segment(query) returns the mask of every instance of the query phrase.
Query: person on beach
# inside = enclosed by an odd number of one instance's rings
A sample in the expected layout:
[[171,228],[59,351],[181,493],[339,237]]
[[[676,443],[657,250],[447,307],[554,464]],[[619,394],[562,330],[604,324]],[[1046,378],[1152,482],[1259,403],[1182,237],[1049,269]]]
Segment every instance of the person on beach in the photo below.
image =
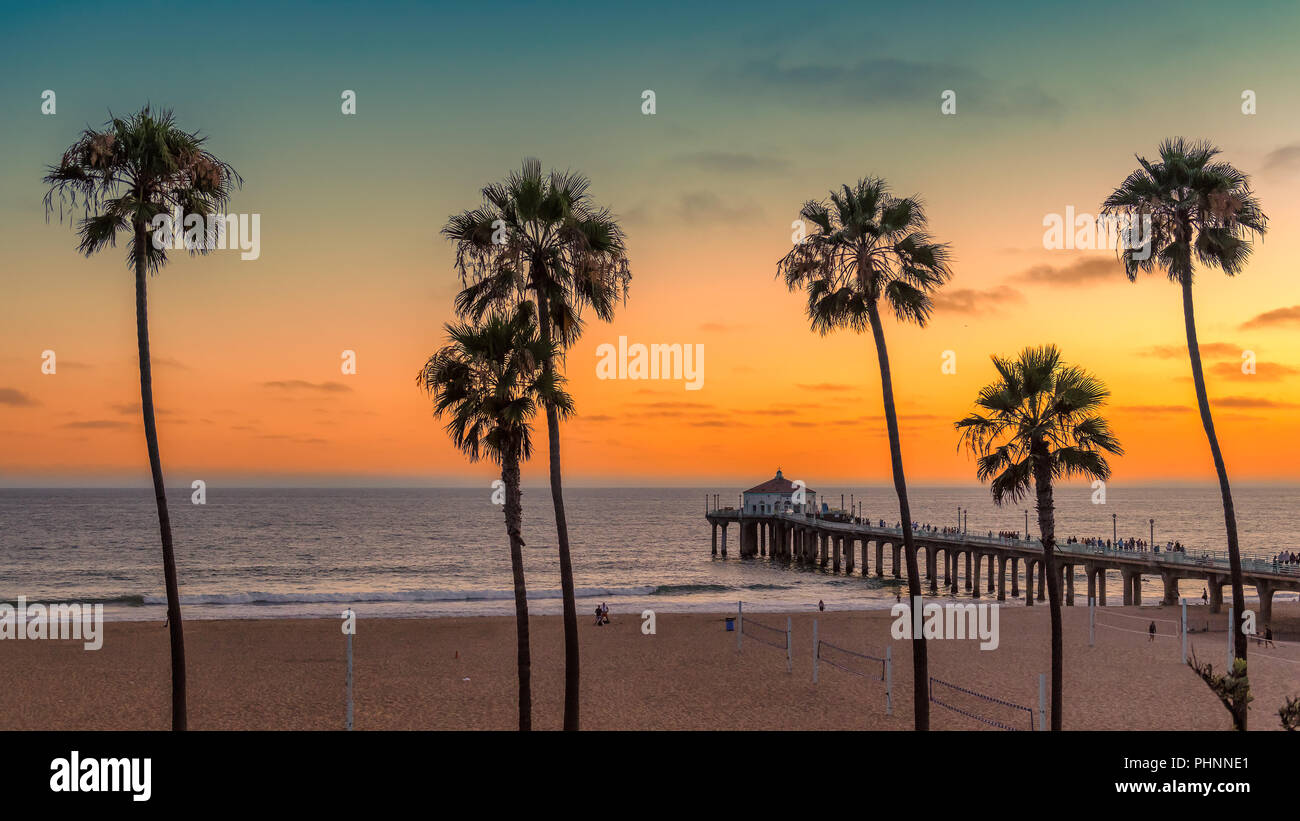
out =
[[1154,641],[1156,633],[1156,625],[1154,621],[1151,621],[1148,628],[1149,636],[1149,643]]
[[609,612],[609,608],[606,602],[601,602],[601,611],[602,619],[605,624],[610,624]]
[[603,626],[605,622],[604,621],[602,608],[599,604],[595,609],[595,626]]
[[1208,604],[1208,588],[1203,588],[1203,595],[1202,593],[1203,604]]
[[818,605],[819,611],[823,611],[824,613],[825,607],[824,602],[823,600],[819,600]]
[[1272,630],[1270,625],[1266,625],[1264,636],[1264,645],[1270,647],[1274,647]]

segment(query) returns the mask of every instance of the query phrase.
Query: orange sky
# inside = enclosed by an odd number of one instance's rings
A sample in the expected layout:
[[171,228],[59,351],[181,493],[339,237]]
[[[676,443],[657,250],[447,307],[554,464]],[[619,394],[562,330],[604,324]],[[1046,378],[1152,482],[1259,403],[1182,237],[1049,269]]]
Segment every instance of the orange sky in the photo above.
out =
[[[1043,249],[1044,215],[1091,211],[1166,136],[1211,137],[1253,179],[1272,226],[1245,273],[1233,281],[1211,271],[1196,283],[1199,328],[1229,472],[1238,480],[1300,480],[1300,282],[1293,273],[1300,246],[1300,154],[1291,113],[1300,107],[1283,21],[1250,18],[1261,42],[1211,82],[1189,81],[1216,26],[1183,21],[1187,46],[1164,55],[1121,46],[1141,31],[1079,33],[1032,10],[1001,20],[955,6],[940,51],[904,49],[911,29],[899,28],[899,63],[839,59],[863,33],[788,22],[778,9],[680,42],[658,25],[600,41],[602,73],[541,48],[459,83],[456,27],[437,26],[438,48],[375,35],[369,51],[314,47],[349,35],[344,26],[286,42],[294,58],[248,46],[233,69],[192,84],[115,61],[112,73],[75,71],[29,47],[25,59],[62,90],[58,116],[43,117],[29,88],[0,79],[0,92],[12,111],[0,177],[0,246],[6,249],[0,363],[0,484],[142,481],[148,478],[136,372],[132,280],[119,246],[89,261],[75,254],[73,233],[42,215],[40,175],[85,124],[150,101],[176,104],[181,124],[210,135],[209,147],[246,177],[229,210],[261,215],[261,258],[178,258],[151,283],[150,305],[161,450],[168,480],[486,484],[494,469],[470,465],[452,448],[413,377],[441,341],[456,286],[450,246],[436,234],[450,213],[479,204],[478,190],[535,154],[547,166],[582,170],[628,232],[633,278],[630,299],[612,324],[592,323],[566,362],[579,416],[564,428],[564,471],[575,484],[750,482],[769,477],[778,463],[815,483],[888,481],[878,373],[869,337],[811,334],[799,296],[773,278],[801,203],[867,174],[886,177],[898,193],[923,196],[933,233],[953,246],[955,274],[928,329],[887,325],[908,475],[918,482],[974,481],[951,426],[993,374],[987,357],[1050,341],[1113,388],[1112,422],[1129,454],[1115,461],[1115,481],[1203,480],[1213,472],[1193,403],[1178,290],[1159,276],[1128,284],[1110,252]],[[705,345],[704,389],[686,392],[681,383],[596,380],[596,347],[624,335],[632,342]],[[339,115],[336,86],[359,88],[358,116]],[[939,114],[939,89],[958,88],[958,115]],[[1259,91],[1258,114],[1240,113],[1241,88]],[[658,89],[658,113],[641,115],[643,88]],[[340,373],[342,350],[357,351],[358,374]],[[58,373],[41,374],[41,351],[57,352]],[[225,82],[254,82],[259,95],[230,94]],[[1257,374],[1240,373],[1242,349],[1257,354]],[[525,480],[544,480],[545,459],[534,459]],[[941,374],[943,352],[956,353],[957,373]]]

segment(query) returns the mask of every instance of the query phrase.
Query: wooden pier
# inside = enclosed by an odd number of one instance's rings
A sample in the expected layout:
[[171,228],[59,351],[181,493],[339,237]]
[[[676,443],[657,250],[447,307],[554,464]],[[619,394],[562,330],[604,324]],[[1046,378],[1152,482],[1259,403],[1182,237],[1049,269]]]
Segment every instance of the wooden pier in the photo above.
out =
[[[840,515],[823,518],[809,513],[747,513],[735,508],[717,508],[705,511],[712,528],[712,554],[728,555],[728,528],[735,525],[739,534],[738,554],[742,558],[762,557],[853,574],[857,565],[864,576],[884,577],[887,565],[894,579],[905,579],[902,528],[879,527],[861,519]],[[977,599],[984,593],[1004,602],[1009,594],[1013,600],[1021,595],[1019,581],[1023,562],[1025,605],[1045,600],[1045,568],[1041,541],[913,530],[919,568],[932,596],[939,594],[940,566],[944,591],[951,596],[960,595],[959,580],[964,574],[964,592]],[[1210,613],[1222,611],[1224,585],[1231,584],[1227,556],[1202,552],[1141,552],[1075,543],[1056,544],[1056,556],[1067,606],[1074,606],[1076,571],[1081,568],[1087,583],[1087,597],[1096,599],[1099,606],[1106,606],[1106,571],[1118,571],[1124,605],[1141,605],[1141,580],[1144,575],[1160,575],[1165,589],[1161,604],[1172,605],[1179,603],[1178,580],[1200,579],[1209,590]],[[1255,587],[1259,595],[1259,624],[1269,624],[1273,594],[1279,590],[1300,591],[1300,567],[1242,555],[1244,584]],[[963,560],[965,573],[959,574]]]

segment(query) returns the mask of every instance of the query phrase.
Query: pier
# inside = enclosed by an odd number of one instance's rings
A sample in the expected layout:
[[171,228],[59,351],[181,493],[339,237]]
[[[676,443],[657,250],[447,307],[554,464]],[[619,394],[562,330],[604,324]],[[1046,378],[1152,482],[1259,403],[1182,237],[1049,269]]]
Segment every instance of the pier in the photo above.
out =
[[[705,513],[712,529],[712,555],[728,556],[728,528],[737,534],[736,554],[744,560],[760,557],[852,575],[856,569],[864,576],[906,578],[902,528],[879,527],[864,519],[838,512],[822,515],[804,511],[752,512],[731,507],[707,507]],[[1044,555],[1041,541],[944,533],[926,529],[913,529],[918,567],[931,596],[940,594],[940,577],[945,595],[995,596],[999,602],[1024,596],[1027,606],[1046,600]],[[1178,580],[1197,579],[1208,588],[1210,613],[1222,612],[1224,586],[1231,583],[1227,552],[1143,552],[1074,543],[1056,544],[1055,551],[1066,607],[1075,605],[1077,571],[1083,570],[1087,596],[1106,606],[1107,571],[1117,571],[1124,605],[1140,605],[1142,576],[1158,575],[1163,581],[1162,605],[1179,603]],[[1300,591],[1300,566],[1279,564],[1271,559],[1242,555],[1243,583],[1258,590],[1260,625],[1270,623],[1273,594],[1279,590]],[[1023,567],[1025,585],[1022,592],[1019,581]]]

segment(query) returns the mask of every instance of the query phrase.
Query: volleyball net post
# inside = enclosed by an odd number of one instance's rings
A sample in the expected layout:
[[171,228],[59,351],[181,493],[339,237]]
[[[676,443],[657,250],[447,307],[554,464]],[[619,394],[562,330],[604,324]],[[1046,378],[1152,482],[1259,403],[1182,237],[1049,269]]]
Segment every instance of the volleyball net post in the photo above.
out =
[[887,646],[886,649],[885,673],[886,693],[886,715],[892,715],[892,648]]
[[1181,658],[1182,664],[1186,665],[1187,661],[1187,601],[1186,597],[1181,597]]
[[813,672],[812,679],[814,684],[818,684],[818,666],[820,646],[818,639],[818,621],[814,618],[813,629]]
[[787,674],[792,673],[792,618],[787,616],[786,635],[787,667]]
[[743,626],[743,601],[738,601],[738,611],[736,628],[737,638],[737,651],[740,652],[742,648]]
[[1039,712],[1039,730],[1044,731],[1047,729],[1046,724],[1046,674],[1040,673],[1038,678]]

